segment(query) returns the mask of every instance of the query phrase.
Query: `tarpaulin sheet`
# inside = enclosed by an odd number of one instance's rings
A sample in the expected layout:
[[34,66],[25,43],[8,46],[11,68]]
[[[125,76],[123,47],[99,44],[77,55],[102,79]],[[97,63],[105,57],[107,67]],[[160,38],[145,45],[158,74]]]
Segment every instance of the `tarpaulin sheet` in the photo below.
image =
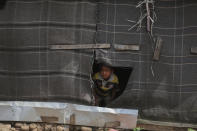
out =
[[30,100],[70,101],[70,102],[74,101],[78,103],[90,103],[91,99],[90,72],[92,63],[93,51],[89,50],[88,51],[78,50],[79,51],[71,50],[67,51],[61,50],[50,50],[48,47],[55,44],[91,44],[95,43],[96,19],[95,15],[96,13],[96,3],[87,0],[83,1],[45,0],[7,0],[5,7],[0,10],[0,88],[1,86],[0,96],[1,100]]
[[127,30],[135,24],[128,21],[137,21],[140,16],[140,9],[135,7],[140,0],[101,0],[99,6],[99,18],[97,36],[97,41],[103,43],[119,44],[136,44],[140,45],[140,51],[116,51],[112,48],[109,50],[96,50],[96,58],[104,60],[115,66],[132,67],[133,71],[130,77],[126,88],[122,95],[113,102],[109,107],[134,108],[138,108],[140,112],[140,118],[155,120],[191,123],[196,123],[197,117],[197,70],[196,66],[197,62],[197,56],[190,54],[190,48],[196,46],[197,38],[197,19],[196,15],[197,9],[197,0],[155,0],[155,12],[157,16],[157,20],[153,27],[153,32],[154,36],[160,36],[163,41],[160,59],[159,61],[152,61],[153,53],[151,41],[146,31],[146,18],[141,26],[143,26],[141,30],[137,32],[135,28],[129,31]]
[[197,38],[197,20],[196,16],[197,8],[197,0],[159,0],[155,1],[155,11],[157,15],[157,20],[153,28],[154,36],[160,36],[163,41],[160,60],[156,62],[152,61],[153,52],[149,37],[145,30],[145,22],[142,29],[138,33],[135,29],[127,31],[133,23],[128,22],[128,20],[137,21],[140,15],[140,10],[135,7],[140,0],[101,0],[97,1],[93,0],[7,0],[6,6],[0,10],[0,100],[7,100],[57,101],[64,101],[76,103],[90,103],[92,95],[90,77],[93,53],[93,50],[49,50],[48,47],[54,44],[81,44],[110,43],[111,45],[118,44],[131,44],[140,45],[140,51],[115,51],[113,47],[109,50],[105,49],[96,49],[96,59],[101,59],[106,61],[115,66],[132,67],[133,71],[130,77],[126,88],[122,95],[110,104],[109,107],[132,108],[139,108],[140,118],[161,121],[171,121],[183,123],[195,123],[197,118],[197,80],[197,70],[196,66],[197,56],[190,54],[190,48],[196,46]]

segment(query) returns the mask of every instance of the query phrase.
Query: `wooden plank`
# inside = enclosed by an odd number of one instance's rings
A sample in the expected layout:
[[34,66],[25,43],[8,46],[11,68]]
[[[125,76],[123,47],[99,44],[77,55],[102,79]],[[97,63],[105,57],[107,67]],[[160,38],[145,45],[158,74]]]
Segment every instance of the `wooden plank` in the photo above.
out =
[[165,126],[150,124],[137,124],[137,127],[139,127],[143,129],[143,130],[152,131],[187,131],[188,128],[183,127],[179,127]]
[[115,121],[111,122],[106,122],[104,126],[106,128],[110,128],[108,127],[115,128],[120,126],[120,121]]
[[70,124],[69,129],[70,131],[74,131],[75,129],[76,128],[72,125],[75,125],[76,120],[75,119],[75,114],[72,114],[70,117]]
[[70,117],[70,123],[71,125],[75,125],[75,114],[72,114]]
[[161,37],[158,37],[156,43],[153,57],[153,60],[158,61],[160,57],[160,54],[162,45],[162,41]]
[[182,123],[177,122],[179,123],[171,122],[157,121],[148,120],[142,119],[138,119],[137,126],[138,127],[142,127],[142,125],[148,126],[150,127],[154,126],[152,127],[158,126],[166,128],[171,127],[176,128],[174,127],[179,128],[181,129],[182,128],[190,128],[197,129],[197,125],[196,124]]
[[197,54],[197,47],[192,47],[191,50],[191,54]]
[[46,122],[50,123],[57,122],[58,121],[58,117],[54,117],[46,116],[41,116],[41,118],[42,122]]
[[114,44],[115,51],[116,50],[122,51],[121,50],[123,51],[126,50],[131,50],[136,51],[140,50],[140,46],[138,45],[122,45]]
[[51,44],[50,49],[60,50],[64,50],[79,49],[104,49],[109,48],[112,46],[109,44],[71,44],[73,45],[69,44],[66,44],[62,45],[52,45]]

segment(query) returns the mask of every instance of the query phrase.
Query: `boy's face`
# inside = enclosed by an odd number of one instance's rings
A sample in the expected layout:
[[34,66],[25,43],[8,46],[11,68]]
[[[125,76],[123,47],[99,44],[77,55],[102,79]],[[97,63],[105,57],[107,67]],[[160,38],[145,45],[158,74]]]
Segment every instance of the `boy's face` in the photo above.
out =
[[108,77],[110,77],[112,73],[112,69],[108,67],[104,66],[103,65],[100,72],[102,77],[102,78],[106,80],[110,78]]

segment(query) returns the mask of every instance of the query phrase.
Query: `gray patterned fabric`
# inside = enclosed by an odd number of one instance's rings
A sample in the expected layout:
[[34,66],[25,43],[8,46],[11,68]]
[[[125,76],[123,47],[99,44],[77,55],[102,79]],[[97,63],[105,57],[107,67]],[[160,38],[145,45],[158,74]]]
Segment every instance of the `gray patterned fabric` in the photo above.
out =
[[92,51],[77,51],[71,50],[67,51],[59,50],[48,50],[49,45],[56,44],[93,44],[95,40],[96,22],[96,3],[86,0],[82,1],[46,0],[7,0],[6,6],[0,10],[0,88],[1,86],[0,96],[1,100],[41,100],[78,102],[83,103],[91,103],[91,91],[89,78],[91,69],[93,53]]
[[[96,55],[97,59],[102,59],[115,66],[133,67],[134,69],[125,90],[122,95],[113,102],[109,107],[134,108],[140,109],[140,118],[150,119],[154,120],[175,121],[192,123],[196,123],[197,115],[197,68],[196,64],[197,56],[190,54],[190,48],[197,46],[197,19],[196,15],[197,9],[197,0],[177,0],[165,1],[159,0],[155,2],[155,11],[157,15],[157,21],[152,29],[155,36],[160,36],[163,41],[160,60],[157,62],[152,61],[153,54],[152,45],[146,30],[145,23],[142,25],[144,26],[141,30],[137,32],[135,27],[132,31],[127,30],[134,24],[127,21],[128,19],[130,20],[137,21],[140,15],[140,9],[137,9],[136,6],[140,0],[101,0],[99,6],[99,16],[97,36],[97,42],[104,43],[119,44],[136,44],[140,45],[141,51],[115,51],[113,48],[109,50],[97,50]],[[151,68],[152,66],[153,74]]]
[[90,104],[92,95],[91,90],[90,76],[91,71],[92,61],[94,54],[92,50],[49,50],[48,47],[53,44],[84,44],[109,43],[113,46],[115,44],[139,44],[141,49],[138,51],[116,51],[112,48],[108,50],[100,49],[96,51],[96,59],[101,59],[116,66],[131,67],[134,69],[130,77],[126,88],[122,95],[109,105],[110,107],[135,108],[140,110],[140,118],[152,120],[181,122],[190,123],[195,123],[197,118],[197,70],[196,66],[197,56],[190,54],[190,48],[196,46],[197,38],[197,19],[196,15],[197,9],[197,0],[173,0],[169,1],[159,0],[155,2],[155,9],[157,16],[157,21],[153,27],[154,36],[160,36],[163,41],[160,60],[157,62],[152,61],[153,52],[150,40],[145,30],[145,22],[143,28],[138,32],[134,29],[130,31],[127,30],[133,23],[128,22],[127,19],[135,21],[139,18],[140,10],[135,7],[139,0],[35,0],[7,0],[6,6],[0,11],[0,100],[6,100],[51,101],[62,101],[85,104]]

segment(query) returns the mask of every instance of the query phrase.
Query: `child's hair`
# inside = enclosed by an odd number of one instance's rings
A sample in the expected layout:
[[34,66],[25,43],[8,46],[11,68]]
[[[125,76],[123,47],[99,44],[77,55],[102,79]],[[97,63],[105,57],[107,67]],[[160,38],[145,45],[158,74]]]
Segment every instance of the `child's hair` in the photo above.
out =
[[106,67],[111,68],[109,69],[113,70],[113,67],[109,64],[105,62],[103,62],[99,64],[99,70],[100,72],[103,66]]

